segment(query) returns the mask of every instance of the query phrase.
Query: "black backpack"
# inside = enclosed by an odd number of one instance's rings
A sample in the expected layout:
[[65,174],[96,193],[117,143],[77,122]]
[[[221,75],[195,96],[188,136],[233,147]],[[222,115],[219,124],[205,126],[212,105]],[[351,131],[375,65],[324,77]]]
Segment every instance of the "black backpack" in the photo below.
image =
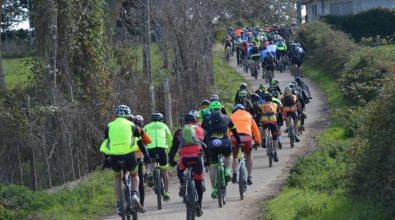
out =
[[216,134],[226,134],[227,132],[229,121],[229,119],[219,111],[212,111],[210,115],[208,121],[208,131],[209,135]]
[[288,106],[288,107],[293,105],[295,104],[294,100],[294,96],[293,95],[290,95],[286,96],[283,98],[284,102],[284,106]]

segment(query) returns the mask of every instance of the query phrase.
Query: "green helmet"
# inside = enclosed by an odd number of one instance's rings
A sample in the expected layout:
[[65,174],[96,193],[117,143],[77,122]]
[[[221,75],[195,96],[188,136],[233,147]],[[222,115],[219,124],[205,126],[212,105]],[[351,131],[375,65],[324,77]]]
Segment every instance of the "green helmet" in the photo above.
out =
[[240,90],[238,95],[241,97],[247,97],[247,91],[245,90]]
[[209,108],[211,110],[218,110],[222,109],[222,104],[218,101],[214,101],[210,103]]

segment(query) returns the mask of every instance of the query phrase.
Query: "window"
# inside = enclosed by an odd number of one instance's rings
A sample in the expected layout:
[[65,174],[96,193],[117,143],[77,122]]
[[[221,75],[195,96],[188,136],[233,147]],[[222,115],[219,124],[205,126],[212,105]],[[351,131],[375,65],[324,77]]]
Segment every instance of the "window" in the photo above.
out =
[[344,2],[335,2],[330,4],[330,13],[333,15],[343,15],[352,14],[353,12],[353,5],[352,1],[348,1]]

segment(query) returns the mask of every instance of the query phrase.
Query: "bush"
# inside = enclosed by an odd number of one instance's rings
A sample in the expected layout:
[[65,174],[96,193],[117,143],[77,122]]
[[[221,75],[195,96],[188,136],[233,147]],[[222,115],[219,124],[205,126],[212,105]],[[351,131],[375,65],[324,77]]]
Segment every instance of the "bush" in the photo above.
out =
[[337,16],[329,15],[323,17],[325,21],[334,26],[335,28],[345,32],[351,34],[352,37],[358,41],[360,41],[362,37],[375,37],[378,35],[383,36],[387,36],[391,35],[395,33],[395,10],[381,8],[377,8],[371,10],[354,15],[342,16]]
[[329,72],[337,74],[341,71],[345,63],[351,58],[352,52],[358,50],[359,48],[353,41],[351,38],[342,32],[338,31],[334,31],[329,25],[320,21],[304,24],[300,29],[298,35],[299,39],[313,62],[319,65]]
[[373,48],[367,47],[361,49],[352,55],[349,61],[345,65],[343,73],[342,71],[340,81],[342,89],[344,95],[354,100],[359,104],[365,104],[377,97],[378,94],[382,91],[384,82],[388,80],[387,77],[395,74],[395,46],[388,46],[384,47],[377,47]]

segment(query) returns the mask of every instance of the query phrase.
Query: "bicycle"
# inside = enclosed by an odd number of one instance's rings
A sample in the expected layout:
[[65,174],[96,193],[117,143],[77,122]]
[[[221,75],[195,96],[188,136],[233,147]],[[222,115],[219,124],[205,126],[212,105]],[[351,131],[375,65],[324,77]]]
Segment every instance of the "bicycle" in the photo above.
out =
[[193,178],[193,168],[195,163],[188,163],[187,173],[185,177],[186,190],[185,191],[184,199],[183,199],[186,206],[187,212],[186,219],[189,220],[194,220],[196,215],[196,209],[198,205],[198,197],[195,186],[195,182]]
[[239,163],[238,162],[237,173],[237,182],[239,187],[240,199],[243,200],[246,194],[247,186],[247,171],[244,153],[243,153],[241,148],[240,148],[237,156]]
[[294,128],[294,122],[291,117],[289,117],[287,118],[288,124],[288,136],[290,139],[290,144],[291,148],[293,148],[295,144],[295,136],[296,136]]
[[[162,209],[162,198],[164,195],[164,186],[163,179],[160,173],[160,168],[159,164],[158,157],[156,157],[152,160],[154,161],[153,180],[153,188],[155,193],[157,197],[158,210]],[[149,170],[148,167],[147,169]]]
[[231,46],[229,47],[228,45],[225,49],[225,57],[226,61],[228,61],[229,62],[232,51]]
[[266,140],[266,149],[267,153],[266,151],[269,161],[269,167],[272,167],[274,153],[273,148],[273,139],[271,134],[271,130],[268,128],[265,129],[266,135],[265,134]]
[[250,63],[251,67],[250,69],[251,73],[251,76],[255,78],[257,81],[258,71],[258,61],[251,60],[250,62],[251,64]]
[[126,220],[130,220],[131,215],[132,216],[132,220],[138,220],[138,216],[139,204],[134,201],[132,201],[132,185],[131,178],[125,167],[126,163],[125,159],[117,162],[120,165],[121,169],[122,182],[121,186],[120,201],[119,205],[120,211],[120,215],[122,219],[123,220],[128,219]]
[[217,195],[218,203],[219,207],[224,207],[222,206],[226,204],[226,189],[227,183],[225,179],[225,171],[224,158],[222,154],[218,155],[218,163],[215,181],[215,184],[217,188]]
[[274,77],[274,72],[271,68],[271,70],[264,69],[263,72],[264,70],[265,79],[265,83],[267,83],[271,82]]

